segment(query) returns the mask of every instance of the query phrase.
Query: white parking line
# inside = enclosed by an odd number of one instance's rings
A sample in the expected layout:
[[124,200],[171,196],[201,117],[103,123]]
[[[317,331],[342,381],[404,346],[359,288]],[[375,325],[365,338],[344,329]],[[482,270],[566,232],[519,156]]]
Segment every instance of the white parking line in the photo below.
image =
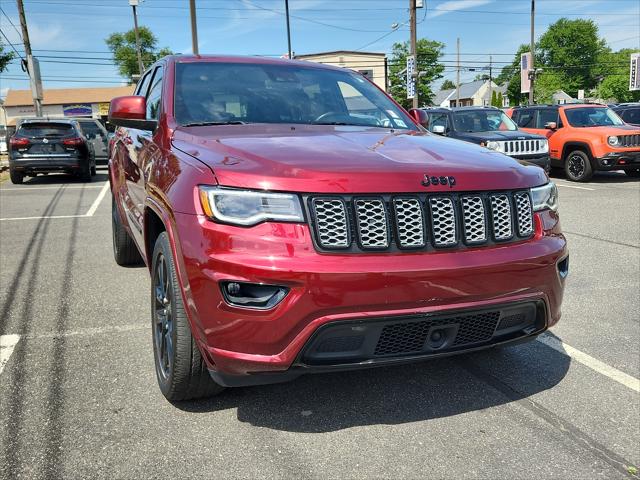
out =
[[65,185],[61,186],[41,187],[30,187],[26,186],[23,188],[0,188],[0,192],[27,192],[33,190],[43,190],[60,189],[64,190],[73,189],[93,189],[102,188],[102,185],[92,185],[72,186]]
[[553,182],[559,187],[563,187],[577,189],[591,191],[593,191],[598,190],[593,188],[584,187],[573,185],[569,185],[556,182]]
[[636,378],[608,365],[593,357],[559,340],[547,335],[538,336],[538,341],[584,365],[601,374],[636,392],[640,392],[640,379]]
[[109,183],[107,180],[102,187],[102,189],[88,210],[85,214],[77,215],[63,215],[43,216],[21,217],[14,217],[0,218],[0,221],[10,221],[27,220],[50,219],[73,218],[81,218],[92,217],[95,213],[98,207],[109,189]]
[[12,354],[16,344],[20,341],[20,335],[14,334],[8,335],[0,335],[0,375],[8,362],[11,355]]

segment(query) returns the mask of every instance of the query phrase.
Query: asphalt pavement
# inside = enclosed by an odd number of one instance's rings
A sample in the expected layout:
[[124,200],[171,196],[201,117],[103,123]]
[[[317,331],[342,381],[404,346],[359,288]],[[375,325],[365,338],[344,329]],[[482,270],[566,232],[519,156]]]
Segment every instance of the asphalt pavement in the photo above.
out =
[[633,478],[640,459],[640,183],[620,173],[600,174],[587,184],[574,184],[558,177],[562,223],[571,247],[570,273],[560,323],[538,341],[506,349],[430,361],[409,366],[307,376],[286,384],[228,390],[216,398],[171,405],[157,389],[152,357],[148,271],[144,268],[119,268],[112,259],[110,199],[104,170],[90,184],[53,174],[28,180],[24,185],[0,183],[0,478],[456,478],[500,479]]

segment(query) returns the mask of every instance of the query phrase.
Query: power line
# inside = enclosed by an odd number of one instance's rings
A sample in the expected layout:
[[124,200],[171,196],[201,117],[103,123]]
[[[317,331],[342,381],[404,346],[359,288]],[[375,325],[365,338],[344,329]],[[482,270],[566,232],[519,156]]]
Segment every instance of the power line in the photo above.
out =
[[0,10],[9,22],[16,32],[18,36],[18,38],[21,38],[22,36],[21,32],[20,32],[10,18],[6,13],[2,7],[0,7]]
[[5,34],[1,29],[0,32],[0,33],[7,43],[14,51],[18,56],[20,59],[24,61],[24,59],[22,56],[15,47],[9,40]]

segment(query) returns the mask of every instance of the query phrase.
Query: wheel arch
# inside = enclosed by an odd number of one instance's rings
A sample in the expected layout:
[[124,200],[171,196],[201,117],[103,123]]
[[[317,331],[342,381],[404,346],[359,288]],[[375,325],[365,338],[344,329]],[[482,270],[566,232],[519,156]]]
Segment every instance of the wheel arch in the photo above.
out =
[[570,142],[566,142],[563,147],[561,160],[565,161],[569,153],[576,150],[579,150],[587,154],[593,166],[594,157],[593,157],[591,148],[589,144],[585,142],[572,141]]

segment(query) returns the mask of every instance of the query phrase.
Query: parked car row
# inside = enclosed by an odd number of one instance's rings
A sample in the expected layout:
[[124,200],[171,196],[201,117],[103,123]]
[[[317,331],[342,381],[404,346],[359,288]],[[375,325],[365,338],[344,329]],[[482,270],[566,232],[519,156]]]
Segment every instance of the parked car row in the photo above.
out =
[[96,164],[106,164],[108,160],[107,139],[107,131],[98,120],[87,118],[24,118],[17,121],[15,134],[10,137],[9,146],[9,162],[10,178],[13,184],[21,184],[25,176],[32,176],[56,172],[71,173],[89,182],[96,173]]

